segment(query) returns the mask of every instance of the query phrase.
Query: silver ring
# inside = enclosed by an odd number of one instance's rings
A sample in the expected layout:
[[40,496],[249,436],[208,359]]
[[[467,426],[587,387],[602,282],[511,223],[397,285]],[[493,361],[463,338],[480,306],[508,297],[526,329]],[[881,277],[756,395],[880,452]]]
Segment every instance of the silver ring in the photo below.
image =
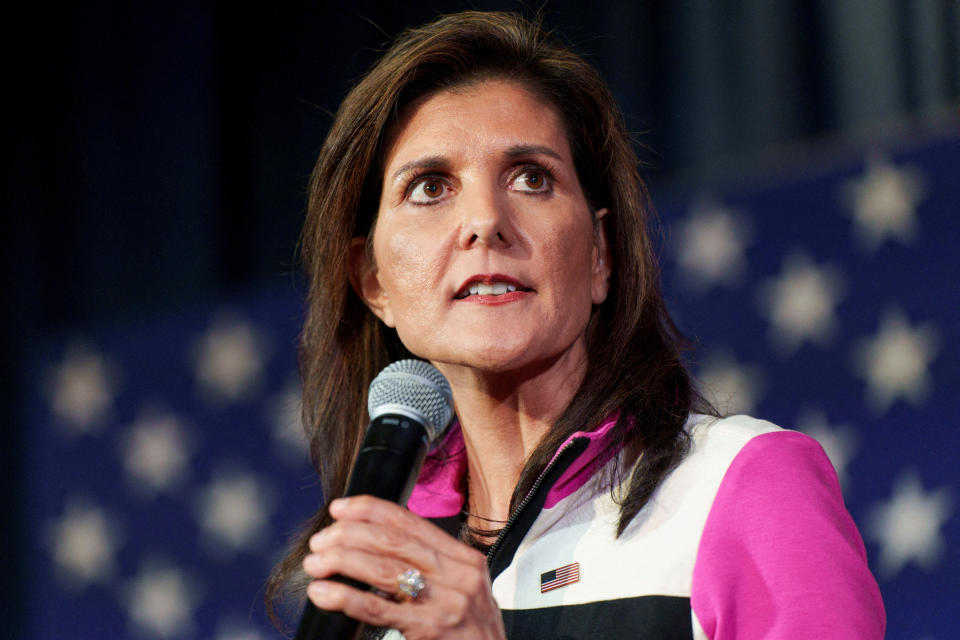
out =
[[403,602],[417,599],[425,587],[425,583],[419,570],[411,568],[398,575],[396,580],[397,586],[396,600]]

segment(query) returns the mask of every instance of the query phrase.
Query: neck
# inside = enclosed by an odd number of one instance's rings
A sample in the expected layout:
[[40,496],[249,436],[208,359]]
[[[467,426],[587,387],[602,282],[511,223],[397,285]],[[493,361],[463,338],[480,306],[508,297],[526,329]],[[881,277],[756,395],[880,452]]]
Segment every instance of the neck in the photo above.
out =
[[554,360],[518,371],[502,372],[488,372],[436,363],[451,384],[467,453],[469,492],[469,504],[465,505],[470,513],[483,518],[468,519],[468,525],[480,529],[500,528],[494,521],[506,521],[510,515],[510,501],[526,461],[568,405],[579,387],[586,369],[586,356],[582,350],[571,350]]

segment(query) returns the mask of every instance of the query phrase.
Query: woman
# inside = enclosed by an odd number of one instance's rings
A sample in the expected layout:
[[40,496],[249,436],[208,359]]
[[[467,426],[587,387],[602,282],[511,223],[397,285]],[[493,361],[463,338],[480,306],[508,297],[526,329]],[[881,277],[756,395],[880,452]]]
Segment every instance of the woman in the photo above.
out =
[[[679,357],[682,341],[666,313],[647,227],[647,198],[625,128],[608,90],[594,69],[534,24],[510,14],[467,12],[404,33],[345,99],[315,167],[302,250],[311,284],[301,351],[306,418],[325,497],[343,496],[350,466],[365,433],[365,385],[389,362],[409,356],[429,360],[447,377],[454,392],[457,422],[430,456],[407,509],[366,496],[331,501],[312,521],[275,573],[267,597],[276,597],[306,571],[310,601],[407,638],[872,638],[883,636],[883,609],[861,540],[842,502],[835,475],[820,448],[808,438],[747,417],[715,418],[693,388]],[[367,593],[326,579],[339,573],[377,588]],[[387,599],[412,574],[406,598]]]

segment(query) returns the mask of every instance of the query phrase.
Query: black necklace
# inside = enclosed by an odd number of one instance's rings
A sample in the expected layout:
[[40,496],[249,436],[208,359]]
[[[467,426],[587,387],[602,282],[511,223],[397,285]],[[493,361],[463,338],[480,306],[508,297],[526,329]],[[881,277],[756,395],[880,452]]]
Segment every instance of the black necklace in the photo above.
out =
[[486,522],[501,524],[505,524],[509,521],[505,520],[500,520],[487,518],[470,512],[465,508],[460,512],[464,516],[469,517],[485,521]]
[[470,498],[469,475],[469,470],[466,476],[464,506],[460,514],[469,518],[473,518],[487,522],[504,525],[509,521],[505,520],[500,520],[488,518],[477,514],[471,513],[468,509]]

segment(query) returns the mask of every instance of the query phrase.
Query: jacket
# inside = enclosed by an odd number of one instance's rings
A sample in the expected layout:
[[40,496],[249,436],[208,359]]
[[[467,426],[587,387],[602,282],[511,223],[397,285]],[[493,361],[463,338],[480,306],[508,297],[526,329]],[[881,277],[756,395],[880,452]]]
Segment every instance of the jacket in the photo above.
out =
[[[620,454],[607,447],[617,416],[615,412],[593,431],[575,433],[564,443],[488,555],[494,595],[502,612],[509,639],[708,639],[761,638],[882,639],[886,621],[879,589],[867,566],[864,544],[844,504],[835,471],[818,443],[811,438],[747,416],[716,418],[692,415],[685,428],[691,437],[691,451],[664,481],[619,538],[615,535],[620,510],[615,497],[626,489],[630,471],[613,476]],[[456,424],[425,466],[407,506],[413,511],[455,532],[463,505],[462,480],[467,465],[462,436]]]

